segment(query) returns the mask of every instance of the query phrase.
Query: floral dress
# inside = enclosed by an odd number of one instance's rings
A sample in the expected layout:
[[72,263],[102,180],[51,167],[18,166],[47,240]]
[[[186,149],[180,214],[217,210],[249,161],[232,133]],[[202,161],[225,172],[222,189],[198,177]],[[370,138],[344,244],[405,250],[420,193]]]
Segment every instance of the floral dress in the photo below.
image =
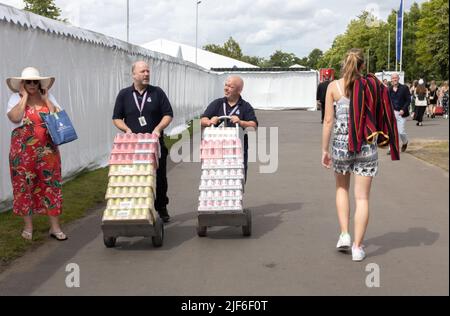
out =
[[32,107],[27,106],[24,114],[23,125],[17,128],[12,132],[10,152],[10,170],[14,196],[13,209],[14,214],[21,216],[30,216],[34,214],[40,215],[59,216],[62,212],[61,171],[61,160],[59,150],[53,143],[40,115],[40,113],[49,113],[49,109],[44,105],[40,111],[36,110]]

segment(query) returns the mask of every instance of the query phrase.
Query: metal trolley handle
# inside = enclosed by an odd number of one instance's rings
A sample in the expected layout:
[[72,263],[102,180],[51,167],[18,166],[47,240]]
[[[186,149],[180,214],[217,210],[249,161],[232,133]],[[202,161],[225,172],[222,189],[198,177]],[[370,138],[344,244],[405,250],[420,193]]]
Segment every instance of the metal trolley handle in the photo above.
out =
[[[217,118],[221,121],[227,121],[231,120],[231,116],[221,116]],[[240,124],[236,123],[236,128],[239,129],[239,125]]]

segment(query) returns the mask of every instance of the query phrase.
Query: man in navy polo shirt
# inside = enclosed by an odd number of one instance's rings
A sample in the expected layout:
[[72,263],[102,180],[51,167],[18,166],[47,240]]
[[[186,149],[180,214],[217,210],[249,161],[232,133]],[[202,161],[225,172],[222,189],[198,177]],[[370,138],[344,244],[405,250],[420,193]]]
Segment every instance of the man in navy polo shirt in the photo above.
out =
[[116,100],[113,116],[113,123],[117,128],[126,133],[152,133],[160,136],[161,156],[157,173],[157,183],[155,204],[155,208],[161,218],[165,222],[171,220],[167,210],[167,205],[169,201],[167,194],[168,187],[166,169],[168,151],[164,143],[164,130],[171,122],[173,118],[173,111],[170,103],[166,95],[162,89],[158,87],[149,85],[150,71],[148,64],[142,61],[138,61],[132,66],[133,85],[120,91]]
[[[409,115],[409,107],[411,100],[411,96],[408,87],[399,83],[400,78],[398,73],[393,73],[391,76],[391,81],[392,85],[389,88],[389,93],[397,123],[398,133],[402,142],[401,152],[405,152],[408,145],[408,137],[405,126],[407,119]],[[388,156],[390,153],[388,150]]]
[[[244,129],[247,128],[257,128],[258,122],[253,108],[249,103],[242,99],[241,95],[244,85],[242,78],[235,76],[231,76],[225,81],[224,93],[225,97],[214,100],[207,108],[202,116],[201,121],[202,127],[209,127],[213,125],[216,126],[220,123],[218,118],[221,116],[230,116],[231,120],[227,124],[228,127],[232,127],[237,124]],[[248,147],[248,139],[247,135],[244,135],[244,154],[245,176],[245,180],[247,177]]]

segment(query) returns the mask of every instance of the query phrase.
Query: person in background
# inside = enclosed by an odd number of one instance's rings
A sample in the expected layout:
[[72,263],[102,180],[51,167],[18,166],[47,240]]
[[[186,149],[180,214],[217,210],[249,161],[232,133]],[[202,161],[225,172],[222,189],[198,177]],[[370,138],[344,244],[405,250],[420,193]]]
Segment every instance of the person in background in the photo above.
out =
[[438,98],[438,89],[434,80],[432,81],[431,81],[429,90],[428,95],[428,104],[429,102],[428,111],[428,117],[435,118],[435,114]]
[[317,104],[318,106],[321,110],[321,123],[323,124],[325,112],[325,104],[327,88],[330,83],[330,74],[329,70],[326,70],[324,74],[324,81],[320,83],[317,89],[316,98]]
[[[393,73],[391,77],[392,86],[389,89],[389,93],[392,103],[394,109],[394,113],[397,121],[397,126],[399,135],[401,139],[402,143],[401,151],[404,152],[406,151],[408,144],[408,136],[406,132],[405,124],[407,119],[409,115],[409,109],[411,98],[409,90],[406,86],[399,83],[399,77],[398,73]],[[388,150],[388,156],[390,153]]]
[[448,81],[445,81],[442,85],[440,91],[439,90],[441,106],[443,107],[443,117],[446,119],[448,119],[448,114],[449,96],[449,88]]
[[423,126],[423,119],[428,103],[427,99],[428,95],[428,92],[426,88],[425,83],[423,79],[420,79],[417,87],[415,90],[415,99],[416,117],[417,121],[416,125],[419,126]]
[[25,225],[21,235],[23,239],[31,241],[33,237],[33,215],[49,216],[50,226],[49,236],[59,241],[68,240],[67,236],[61,231],[59,217],[62,213],[62,190],[61,159],[59,149],[53,142],[40,115],[61,111],[61,109],[54,97],[49,92],[55,80],[55,77],[42,77],[37,69],[33,67],[23,69],[21,77],[7,78],[7,85],[13,93],[8,102],[7,115],[10,121],[15,125],[11,135],[11,143],[9,156],[11,177],[13,190],[13,214],[23,217]]

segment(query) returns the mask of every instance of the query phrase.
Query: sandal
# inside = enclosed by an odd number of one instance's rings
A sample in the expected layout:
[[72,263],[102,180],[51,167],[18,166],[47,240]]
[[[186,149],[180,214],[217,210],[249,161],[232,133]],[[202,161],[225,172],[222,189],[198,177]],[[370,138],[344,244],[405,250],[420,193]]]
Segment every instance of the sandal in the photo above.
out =
[[32,241],[33,236],[31,235],[33,235],[32,232],[31,232],[24,230],[23,230],[21,234],[21,237],[25,239],[25,240]]
[[50,237],[55,239],[59,241],[64,241],[68,239],[68,238],[62,231],[58,232],[51,232],[50,230],[49,235]]

